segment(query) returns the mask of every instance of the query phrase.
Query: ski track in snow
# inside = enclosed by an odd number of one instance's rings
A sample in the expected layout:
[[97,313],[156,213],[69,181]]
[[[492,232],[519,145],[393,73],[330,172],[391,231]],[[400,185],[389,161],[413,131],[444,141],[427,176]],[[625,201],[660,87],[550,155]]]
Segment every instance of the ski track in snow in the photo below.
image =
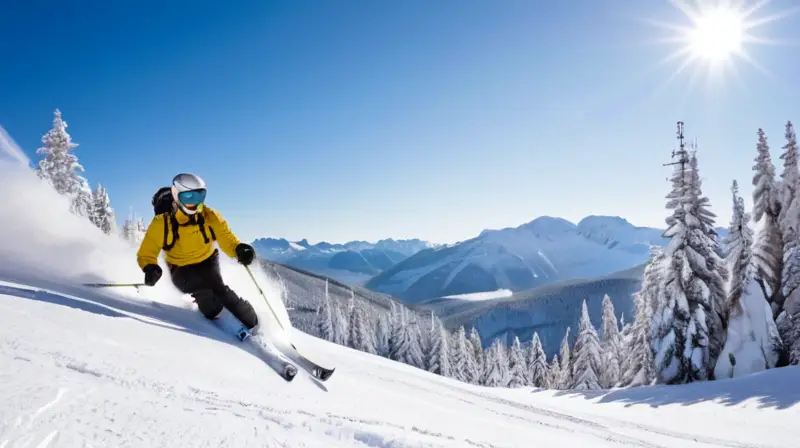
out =
[[[763,444],[737,442],[736,434],[695,434],[663,422],[639,422],[628,418],[637,410],[610,411],[606,405],[586,405],[586,400],[562,397],[545,403],[533,403],[535,395],[528,390],[491,389],[462,384],[405,366],[298,334],[298,346],[322,363],[338,366],[335,375],[320,388],[302,370],[292,383],[286,383],[259,360],[227,340],[221,331],[219,340],[134,320],[96,314],[20,297],[0,295],[0,395],[0,448],[37,447],[185,446],[200,447],[239,446],[310,447],[516,447],[538,442],[545,446],[638,447],[654,448],[689,447],[766,448],[782,446],[766,439]],[[578,411],[551,408],[557,402],[581,404]],[[200,317],[197,325],[207,325]]]

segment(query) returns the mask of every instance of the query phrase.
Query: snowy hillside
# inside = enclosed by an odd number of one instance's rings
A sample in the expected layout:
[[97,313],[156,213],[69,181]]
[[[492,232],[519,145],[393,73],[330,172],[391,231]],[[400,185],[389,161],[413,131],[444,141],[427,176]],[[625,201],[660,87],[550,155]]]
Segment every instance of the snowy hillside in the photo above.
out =
[[633,267],[648,260],[648,245],[664,245],[661,229],[638,227],[619,217],[590,216],[576,224],[560,218],[541,217],[519,227],[484,231],[478,237],[449,247],[424,250],[370,280],[366,286],[374,290],[394,295],[412,303],[433,298],[461,294],[505,289],[520,291],[568,279],[597,277]]
[[296,345],[321,363],[338,367],[334,377],[321,384],[302,374],[290,384],[282,381],[252,352],[188,309],[145,299],[132,293],[88,291],[44,281],[53,291],[37,291],[29,284],[1,283],[0,290],[0,447],[150,446],[155,447],[281,446],[302,447],[483,447],[508,448],[524,446],[659,447],[743,447],[784,448],[794,445],[800,436],[800,389],[797,382],[800,367],[778,369],[739,379],[698,384],[588,393],[492,388],[469,385],[297,333]]
[[592,322],[599,328],[601,321],[603,296],[607,294],[612,299],[618,320],[622,315],[629,324],[633,318],[633,306],[632,295],[641,285],[644,266],[640,266],[597,278],[562,281],[515,293],[509,297],[496,297],[486,300],[466,300],[458,298],[443,298],[424,302],[419,305],[434,311],[441,319],[446,328],[453,330],[461,326],[476,328],[485,346],[496,338],[500,338],[510,345],[516,335],[523,341],[530,341],[534,332],[538,332],[544,350],[548,358],[557,352],[568,327],[573,329],[569,341],[573,344],[577,335],[574,331],[578,326],[582,301],[586,300]]
[[417,239],[405,240],[384,239],[374,243],[363,241],[354,241],[343,244],[334,244],[322,242],[312,245],[305,239],[295,242],[284,239],[260,238],[252,242],[258,253],[259,257],[327,276],[349,284],[360,284],[377,274],[392,267],[406,258],[422,250],[433,247],[432,244]]

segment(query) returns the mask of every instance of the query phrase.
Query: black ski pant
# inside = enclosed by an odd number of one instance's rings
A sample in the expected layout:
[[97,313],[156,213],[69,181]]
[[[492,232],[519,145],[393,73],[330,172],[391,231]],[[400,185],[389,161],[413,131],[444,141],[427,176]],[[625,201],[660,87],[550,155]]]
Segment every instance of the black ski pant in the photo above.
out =
[[180,266],[170,265],[171,276],[174,285],[182,292],[192,295],[202,314],[207,318],[213,320],[226,308],[249,329],[255,327],[258,323],[257,315],[252,305],[240,297],[228,286],[224,282],[222,278],[219,263],[219,253],[216,249],[212,255],[203,261],[195,264]]

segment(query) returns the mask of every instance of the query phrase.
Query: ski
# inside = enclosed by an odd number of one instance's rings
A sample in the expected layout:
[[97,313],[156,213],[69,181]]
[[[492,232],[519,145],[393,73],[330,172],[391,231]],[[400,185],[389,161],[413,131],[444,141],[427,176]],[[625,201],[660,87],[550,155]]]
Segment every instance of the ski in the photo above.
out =
[[322,382],[327,381],[333,374],[336,368],[326,368],[310,360],[300,353],[295,346],[296,345],[289,343],[290,347],[287,347],[285,351],[286,356],[294,361],[311,375]]
[[216,327],[225,333],[236,338],[240,342],[244,343],[256,350],[253,354],[259,358],[287,382],[292,382],[298,371],[298,367],[272,344],[258,337],[254,337],[253,332],[247,328],[225,308],[212,322]]
[[236,332],[236,338],[243,342],[250,342],[252,346],[267,356],[260,358],[267,364],[280,376],[287,382],[292,382],[298,371],[297,366],[293,363],[271,343],[261,340],[254,339],[252,334],[246,327],[242,326]]

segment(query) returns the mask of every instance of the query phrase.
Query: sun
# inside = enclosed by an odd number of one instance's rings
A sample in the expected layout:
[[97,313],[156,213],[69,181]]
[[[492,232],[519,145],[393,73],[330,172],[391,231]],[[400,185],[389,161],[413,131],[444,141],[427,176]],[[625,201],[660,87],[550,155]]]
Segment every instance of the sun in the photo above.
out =
[[688,46],[693,56],[697,58],[701,58],[711,63],[718,63],[727,61],[734,55],[741,55],[745,32],[745,22],[742,13],[729,7],[718,6],[702,12],[694,19],[694,27],[687,34]]
[[728,72],[741,82],[737,62],[741,61],[772,79],[772,75],[756,59],[753,54],[753,45],[787,45],[788,42],[766,37],[758,34],[759,28],[769,25],[800,10],[797,6],[789,10],[776,11],[768,14],[763,12],[771,0],[668,0],[680,12],[686,20],[684,24],[668,23],[657,20],[645,20],[651,24],[668,31],[669,35],[656,40],[661,43],[677,44],[677,48],[661,60],[653,68],[677,62],[676,67],[665,83],[667,83],[690,67],[696,68],[691,78],[693,84],[697,74],[705,71],[709,79]]

